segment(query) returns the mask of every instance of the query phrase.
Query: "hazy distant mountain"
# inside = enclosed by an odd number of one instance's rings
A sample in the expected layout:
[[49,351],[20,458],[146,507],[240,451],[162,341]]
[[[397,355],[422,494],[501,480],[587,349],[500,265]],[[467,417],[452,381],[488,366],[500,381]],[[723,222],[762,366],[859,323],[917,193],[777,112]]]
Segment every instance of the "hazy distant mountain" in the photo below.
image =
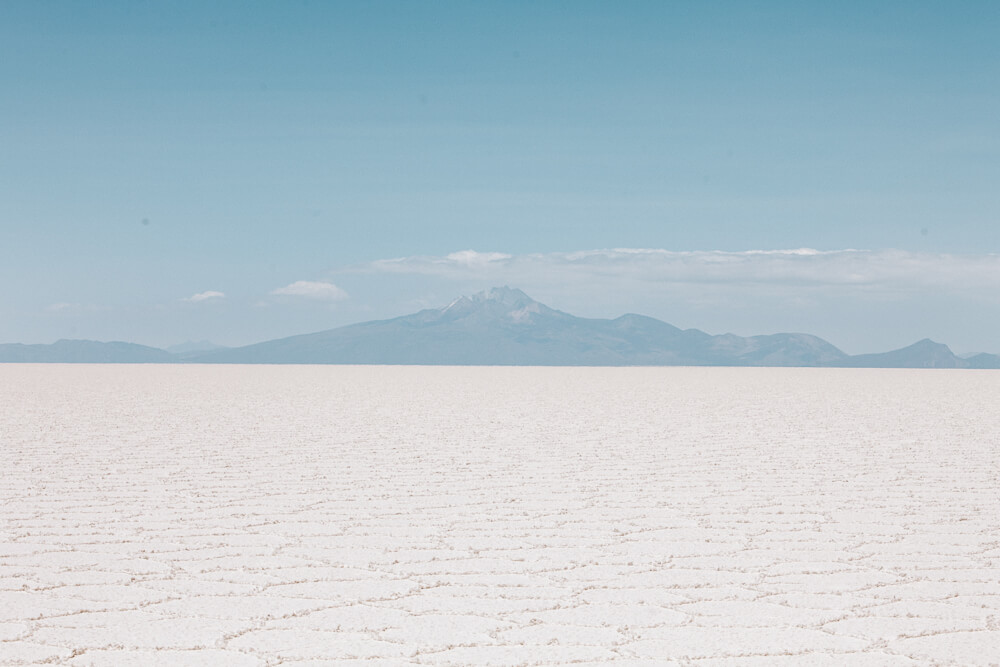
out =
[[447,306],[387,320],[368,322],[236,348],[224,348],[205,341],[184,343],[165,350],[127,343],[61,340],[52,345],[0,344],[0,362],[160,362],[304,364],[359,364],[609,366],[782,366],[1000,369],[1000,356],[982,353],[963,360],[946,346],[926,339],[902,349],[884,353],[849,356],[826,341],[813,335],[782,333],[762,336],[712,335],[696,329],[683,330],[653,318],[629,313],[613,320],[581,318],[547,307],[519,290],[502,287],[459,298]]
[[1000,355],[977,352],[973,353],[962,353],[955,355],[968,362],[968,368],[991,369],[995,369],[1000,368]]
[[475,365],[677,365],[800,366],[830,365],[848,357],[841,350],[817,337],[804,334],[781,334],[745,338],[729,334],[716,337],[695,329],[683,330],[653,318],[630,314],[612,320],[579,318],[547,307],[515,288],[494,288],[469,297],[460,297],[444,308],[427,310],[394,319],[362,323],[307,335],[302,335],[196,356],[195,361],[213,363],[286,363]]
[[968,368],[981,369],[1000,369],[1000,355],[981,353],[965,359]]
[[842,361],[838,365],[850,367],[916,368],[963,368],[968,366],[967,362],[954,354],[947,345],[937,343],[928,339],[924,339],[905,348],[883,353],[856,355]]
[[988,354],[980,354],[964,359],[954,354],[948,346],[928,339],[924,339],[905,348],[883,353],[858,355],[850,357],[836,365],[851,367],[898,368],[1000,368],[1000,356]]
[[65,363],[167,363],[175,361],[175,356],[161,349],[125,342],[100,342],[85,340],[60,340],[50,345],[0,344],[0,362]]

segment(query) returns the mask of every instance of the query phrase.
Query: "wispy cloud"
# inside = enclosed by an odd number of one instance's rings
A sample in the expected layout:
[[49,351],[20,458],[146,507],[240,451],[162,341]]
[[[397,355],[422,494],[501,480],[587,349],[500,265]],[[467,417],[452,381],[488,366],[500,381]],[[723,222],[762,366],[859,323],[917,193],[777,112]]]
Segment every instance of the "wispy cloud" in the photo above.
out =
[[[503,268],[516,261],[514,256],[508,254],[495,252],[479,252],[472,250],[463,250],[443,256],[414,256],[377,260],[370,263],[347,268],[345,272],[405,273],[446,276],[461,273],[479,273]],[[541,255],[529,255],[524,257],[541,257]]]
[[661,249],[618,248],[583,251],[516,255],[462,251],[443,256],[415,256],[382,260],[347,268],[344,272],[415,274],[460,280],[475,279],[509,282],[537,282],[541,279],[551,282],[625,281],[650,285],[712,285],[821,287],[830,286],[863,290],[921,288],[1000,288],[1000,254],[959,255],[909,252],[897,250],[848,250],[823,251],[806,248],[783,250],[752,250],[739,252],[707,251],[678,252]]
[[44,310],[49,313],[70,314],[100,312],[110,310],[108,306],[100,306],[92,304],[64,302],[57,302],[46,306]]
[[492,263],[501,262],[512,259],[512,255],[496,252],[489,252],[483,253],[472,250],[464,250],[449,254],[444,258],[446,261],[471,268],[487,266]]
[[334,284],[328,282],[314,281],[298,281],[286,286],[272,290],[269,294],[276,296],[289,296],[328,301],[339,301],[349,298],[347,292]]
[[79,309],[79,305],[67,302],[59,302],[48,305],[45,309],[46,311],[53,312],[65,312]]
[[226,295],[221,291],[207,291],[195,294],[181,300],[188,302],[197,303],[215,299],[225,298]]

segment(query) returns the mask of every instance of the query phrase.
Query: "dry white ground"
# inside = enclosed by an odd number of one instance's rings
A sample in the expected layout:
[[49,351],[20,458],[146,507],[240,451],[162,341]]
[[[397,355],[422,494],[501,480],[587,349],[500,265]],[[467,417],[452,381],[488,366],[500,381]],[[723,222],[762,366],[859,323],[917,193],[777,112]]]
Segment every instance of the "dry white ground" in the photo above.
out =
[[564,664],[825,665],[1000,664],[1000,372],[771,369],[604,369],[3,365],[0,373],[0,663],[90,665],[507,665]]

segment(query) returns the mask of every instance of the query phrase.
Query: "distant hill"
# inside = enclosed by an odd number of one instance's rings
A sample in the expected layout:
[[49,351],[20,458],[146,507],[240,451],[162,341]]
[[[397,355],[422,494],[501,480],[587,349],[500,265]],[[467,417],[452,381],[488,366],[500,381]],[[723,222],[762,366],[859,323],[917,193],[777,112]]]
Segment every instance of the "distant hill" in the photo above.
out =
[[770,366],[885,368],[967,368],[1000,369],[1000,356],[985,353],[961,359],[945,345],[925,339],[908,347],[884,353],[849,356],[823,339],[808,334],[790,333],[744,337],[732,334],[712,335],[696,329],[681,329],[653,318],[630,313],[614,319],[580,318],[539,303],[520,290],[502,286],[457,299],[446,306],[391,319],[367,322],[235,348],[222,348],[206,341],[176,345],[168,351],[129,343],[61,340],[52,345],[0,344],[0,362],[187,363],[280,364],[517,365],[566,366]]
[[923,340],[901,349],[883,353],[856,355],[837,364],[852,367],[915,368],[962,368],[967,367],[967,362],[954,354],[947,345],[937,343],[928,339]]
[[50,345],[0,344],[0,362],[51,363],[169,363],[175,361],[175,356],[161,349],[125,342],[100,342],[85,340],[60,340]]
[[1000,369],[1000,355],[982,353],[972,356],[965,360],[968,365],[967,368],[982,369]]
[[969,368],[990,369],[1000,368],[1000,356],[989,354],[980,354],[964,359],[954,354],[948,346],[928,339],[924,339],[905,348],[883,353],[858,355],[847,358],[835,365],[850,367],[891,368]]

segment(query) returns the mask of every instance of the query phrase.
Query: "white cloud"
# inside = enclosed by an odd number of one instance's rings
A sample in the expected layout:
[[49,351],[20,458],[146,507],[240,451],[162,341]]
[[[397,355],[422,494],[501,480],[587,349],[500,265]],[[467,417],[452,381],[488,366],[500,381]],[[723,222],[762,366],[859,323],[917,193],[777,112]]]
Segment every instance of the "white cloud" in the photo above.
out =
[[73,314],[100,312],[110,310],[108,306],[100,306],[92,304],[64,302],[57,302],[45,307],[45,311],[50,313]]
[[445,274],[455,269],[472,271],[499,268],[508,264],[514,257],[508,254],[496,252],[489,252],[483,253],[472,250],[464,250],[451,253],[443,257],[425,256],[418,256],[377,260],[358,269],[386,273],[404,273]]
[[186,298],[182,299],[184,301],[196,303],[216,299],[225,298],[225,294],[221,292],[208,290],[204,292],[198,293]]
[[75,304],[67,302],[57,302],[59,303],[54,303],[46,307],[46,310],[52,312],[63,312],[80,309],[79,308],[78,304]]
[[284,287],[275,289],[270,292],[271,295],[282,296],[294,296],[318,300],[333,301],[337,301],[347,299],[348,295],[343,289],[329,282],[298,281]]
[[448,254],[445,259],[448,261],[470,267],[483,267],[493,263],[501,263],[512,258],[512,256],[504,253],[494,252],[482,253],[471,250],[464,250]]

